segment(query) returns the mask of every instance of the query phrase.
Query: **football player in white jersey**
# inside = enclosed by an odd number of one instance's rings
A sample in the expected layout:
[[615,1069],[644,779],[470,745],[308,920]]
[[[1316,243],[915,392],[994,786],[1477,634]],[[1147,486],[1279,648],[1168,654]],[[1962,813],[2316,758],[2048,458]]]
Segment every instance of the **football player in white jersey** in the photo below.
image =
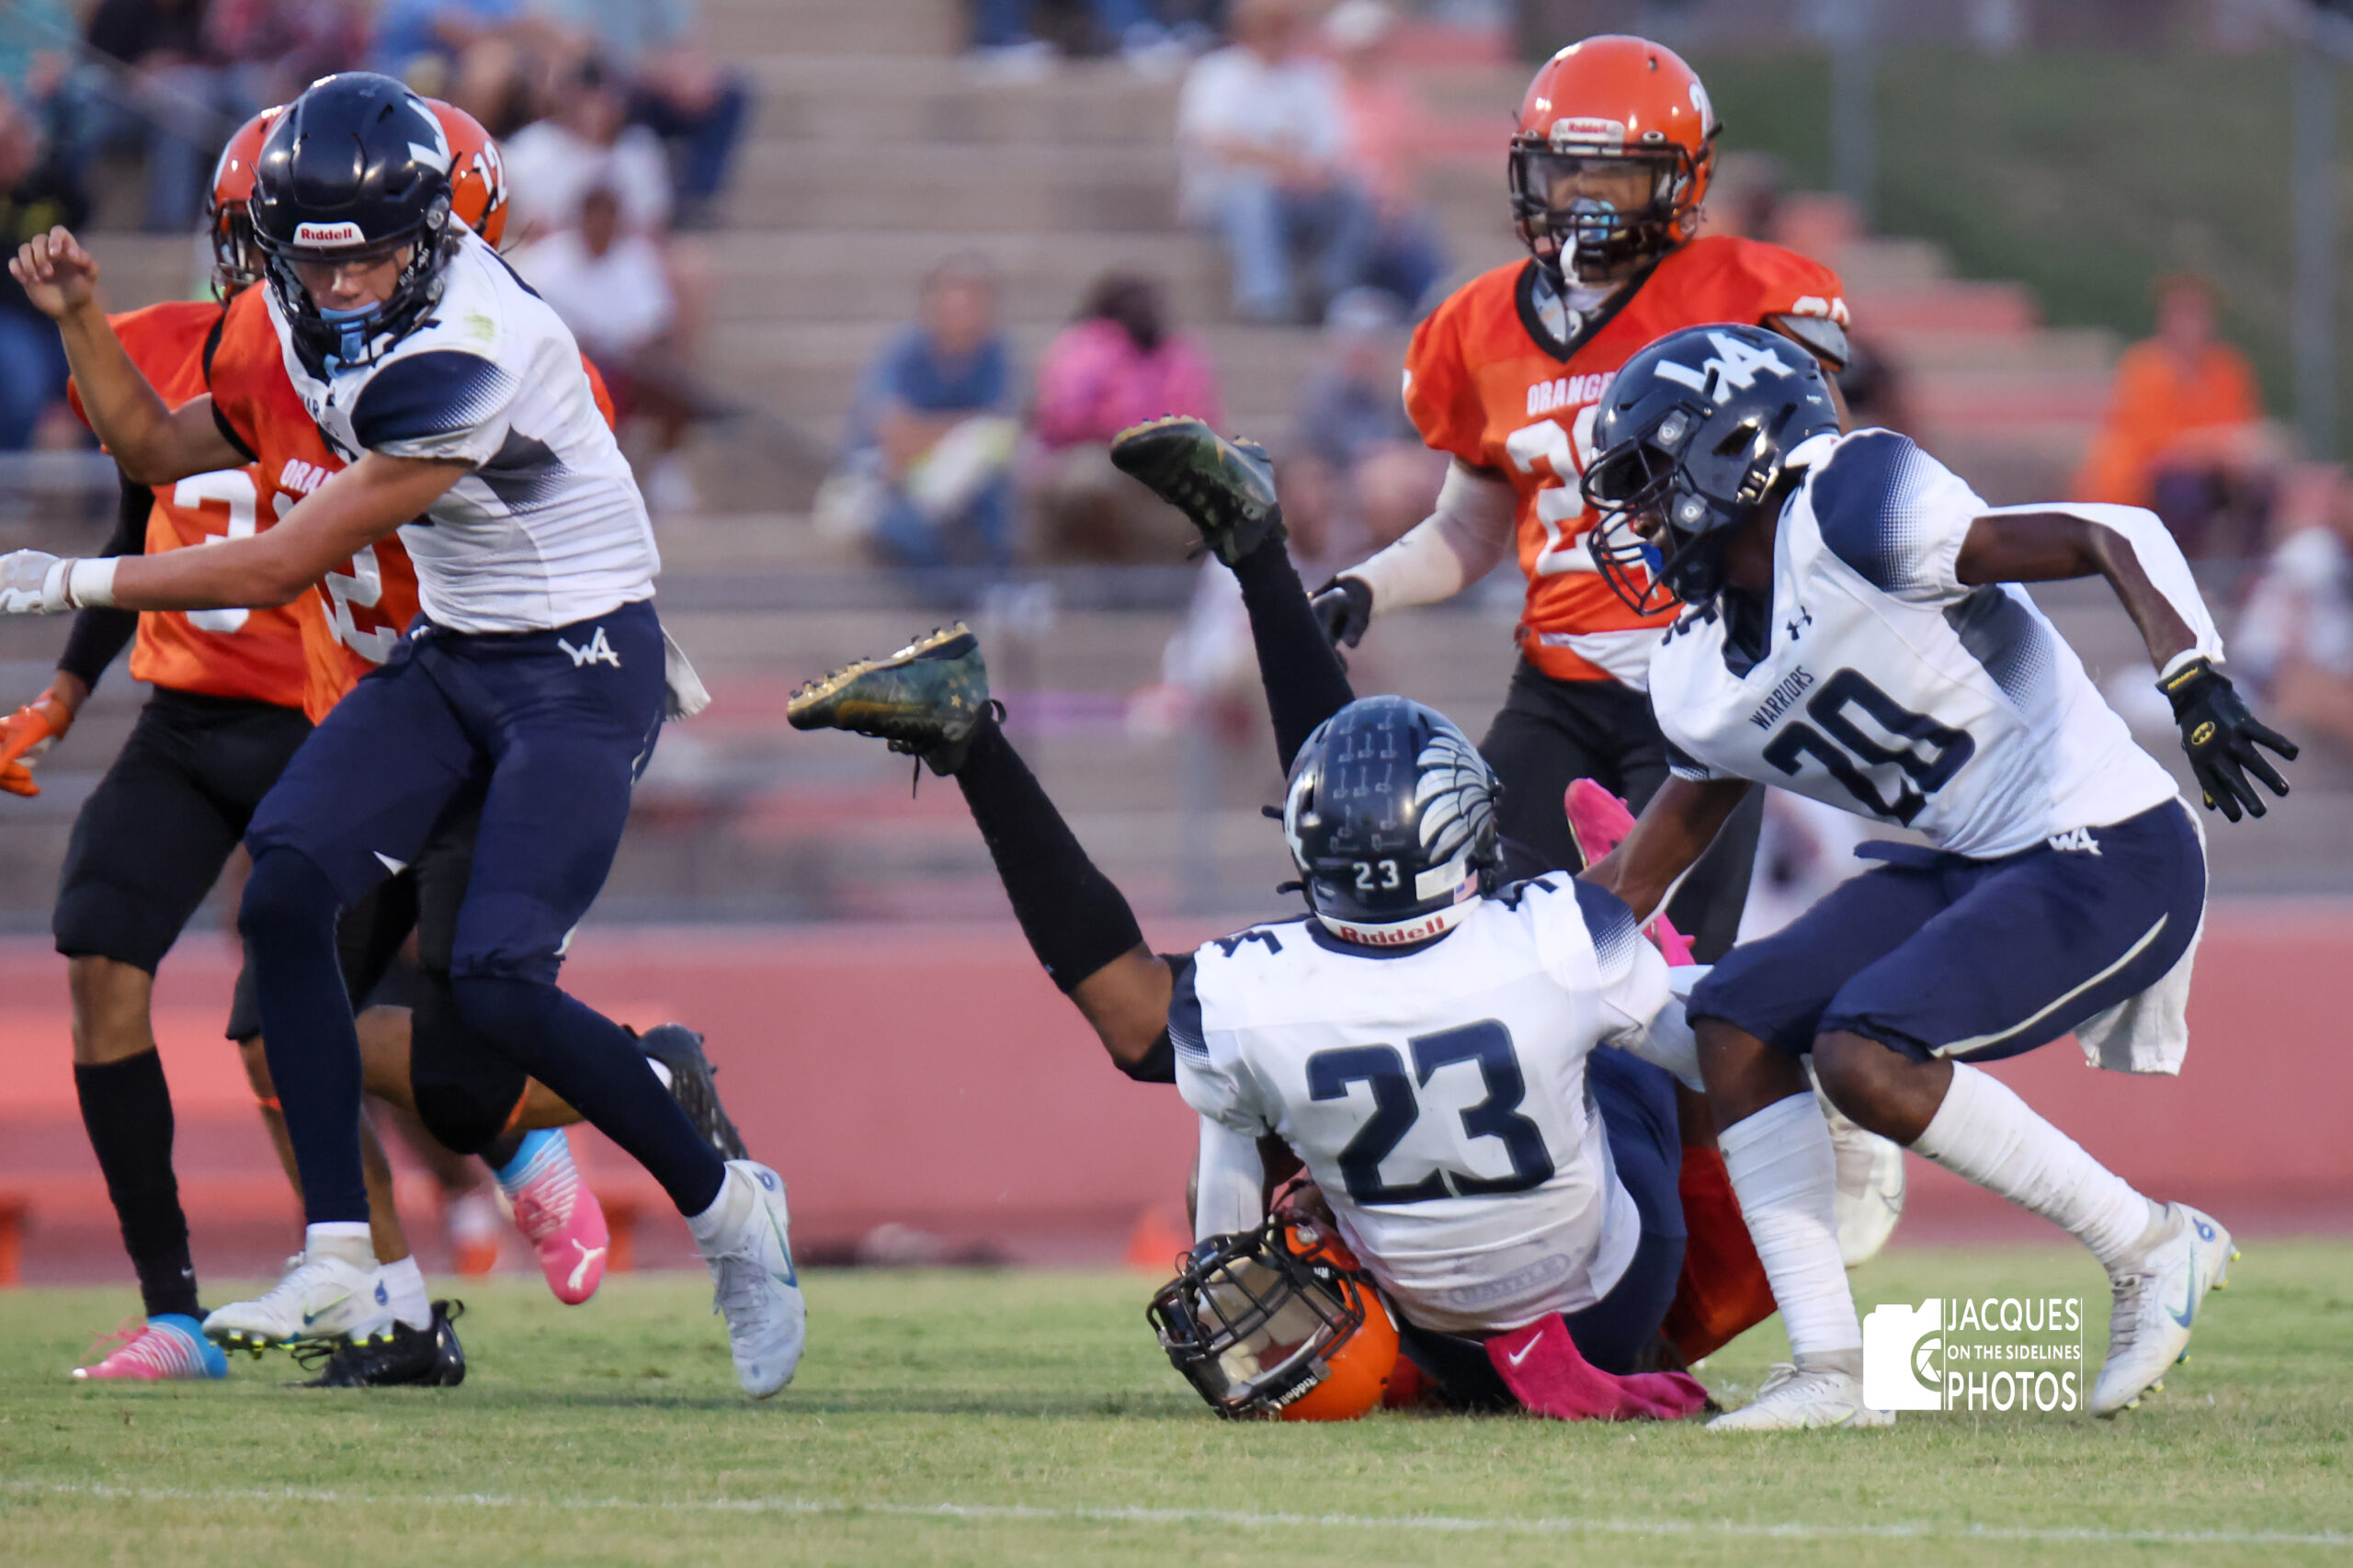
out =
[[1993,508],[1906,437],[1878,429],[1842,436],[1816,362],[1768,332],[1731,325],[1690,328],[1654,342],[1621,370],[1603,403],[1586,494],[1622,519],[1596,562],[1631,601],[1690,606],[1652,655],[1650,689],[1677,772],[1617,850],[1586,873],[1646,916],[1749,789],[1764,781],[1922,835],[1927,846],[1870,846],[1884,866],[1846,883],[1779,935],[1731,951],[1695,989],[1688,1008],[1728,1168],[1783,1314],[1796,1358],[1748,1406],[1714,1423],[1735,1431],[1885,1421],[1860,1403],[1860,1334],[1832,1226],[1832,1149],[1799,1062],[1808,1054],[1827,1096],[1857,1122],[2063,1226],[2101,1259],[2115,1287],[2110,1346],[2089,1405],[2105,1415],[2135,1404],[2185,1350],[2199,1306],[2234,1256],[2227,1231],[2196,1209],[2148,1200],[1976,1066],[2076,1032],[2100,1066],[2174,1073],[2187,1043],[2183,1010],[2206,892],[2200,830],[2166,771],[2139,747],[2018,583],[2101,574],[2146,640],[2207,804],[2234,821],[2288,786],[2256,745],[2292,760],[2297,748],[2254,720],[2219,667],[2222,644],[2181,554],[2155,516],[2136,508],[2077,504]]
[[[265,1296],[212,1313],[207,1333],[263,1343],[364,1332],[376,1311],[358,1141],[359,1051],[334,949],[335,915],[415,859],[447,808],[467,790],[484,791],[478,844],[455,934],[450,988],[462,1019],[641,1161],[685,1214],[718,1283],[740,1383],[756,1398],[790,1381],[805,1332],[780,1179],[763,1165],[722,1160],[670,1097],[627,1032],[556,987],[564,943],[601,886],[665,709],[690,711],[699,692],[688,671],[676,681],[652,598],[658,562],[642,501],[596,403],[573,335],[484,242],[450,217],[450,148],[425,101],[391,78],[353,72],[317,82],[281,113],[262,146],[250,210],[290,372],[323,433],[354,460],[263,532],[195,551],[105,560],[59,560],[26,551],[0,559],[0,613],[48,613],[93,606],[175,610],[284,604],[367,545],[399,529],[417,570],[423,615],[395,649],[309,736],[257,812],[245,840],[255,862],[241,907],[272,1076],[300,1172],[308,1224],[302,1262]],[[241,461],[206,398],[168,409],[122,353],[94,295],[95,263],[62,229],[22,246],[10,269],[60,327],[94,426],[127,471],[156,482]]]
[[1145,948],[1126,902],[1086,857],[995,722],[976,640],[958,626],[802,688],[788,708],[793,725],[878,734],[958,779],[972,806],[1034,950],[1132,1077],[1174,1082],[1202,1119],[1195,1230],[1202,1242],[1254,1232],[1267,1216],[1261,1137],[1278,1137],[1305,1165],[1347,1244],[1394,1305],[1408,1350],[1459,1403],[1510,1405],[1515,1393],[1482,1343],[1512,1329],[1564,1335],[1588,1365],[1614,1375],[1632,1374],[1675,1299],[1686,1246],[1672,1068],[1697,1086],[1696,1065],[1665,963],[1614,895],[1561,874],[1502,884],[1491,770],[1459,728],[1432,710],[1393,696],[1351,700],[1310,735],[1290,770],[1282,825],[1312,913],[1214,939],[1191,955],[1163,959]]

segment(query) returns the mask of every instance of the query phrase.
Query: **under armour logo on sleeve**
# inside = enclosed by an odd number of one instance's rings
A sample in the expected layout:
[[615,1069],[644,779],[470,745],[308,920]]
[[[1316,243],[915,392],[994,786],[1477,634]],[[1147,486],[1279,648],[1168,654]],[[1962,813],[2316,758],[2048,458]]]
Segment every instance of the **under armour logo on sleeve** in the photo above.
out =
[[616,651],[609,646],[604,628],[600,624],[595,631],[593,637],[583,646],[575,647],[560,637],[556,639],[558,646],[570,656],[575,668],[600,662],[607,664],[617,669],[621,667],[621,662]]

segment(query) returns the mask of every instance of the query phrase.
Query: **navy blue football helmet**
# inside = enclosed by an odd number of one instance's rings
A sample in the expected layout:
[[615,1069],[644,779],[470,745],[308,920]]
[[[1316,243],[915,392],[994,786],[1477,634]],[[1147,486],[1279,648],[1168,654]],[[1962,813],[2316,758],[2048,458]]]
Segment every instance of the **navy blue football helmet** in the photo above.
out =
[[1356,699],[1316,729],[1292,763],[1283,818],[1285,835],[1311,909],[1327,928],[1346,939],[1375,946],[1402,946],[1450,931],[1495,881],[1499,863],[1495,807],[1501,786],[1467,736],[1443,714],[1401,697],[1380,696]]
[[[392,77],[353,71],[321,79],[289,104],[271,128],[256,162],[249,214],[275,299],[294,329],[297,346],[314,370],[332,364],[363,363],[376,357],[421,322],[439,298],[441,268],[458,232],[451,223],[450,147],[443,127],[426,101]],[[352,312],[323,309],[313,302],[296,272],[296,262],[372,261],[405,248],[411,253],[390,300]]]
[[1704,605],[1721,591],[1729,528],[1749,517],[1785,477],[1787,455],[1809,437],[1839,430],[1838,415],[1822,366],[1805,347],[1776,332],[1754,325],[1721,324],[1684,328],[1655,340],[1631,358],[1613,379],[1593,426],[1594,457],[1581,481],[1585,501],[1605,516],[1586,540],[1595,564],[1619,597],[1640,614],[1654,614],[1676,601]]

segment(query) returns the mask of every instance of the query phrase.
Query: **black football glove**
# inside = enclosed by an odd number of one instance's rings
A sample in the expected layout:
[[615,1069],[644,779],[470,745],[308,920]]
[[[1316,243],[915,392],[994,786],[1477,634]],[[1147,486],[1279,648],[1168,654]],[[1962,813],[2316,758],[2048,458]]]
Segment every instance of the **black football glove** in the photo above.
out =
[[2280,798],[2289,794],[2289,784],[2256,747],[2259,743],[2288,761],[2296,760],[2300,747],[2255,719],[2229,679],[2200,656],[2158,684],[2168,699],[2182,733],[2183,744],[2209,810],[2218,810],[2233,824],[2245,812],[2259,819],[2267,813],[2266,804],[2245,775],[2251,772]]
[[1346,575],[1334,578],[1316,592],[1310,604],[1329,641],[1336,646],[1357,647],[1368,628],[1372,611],[1372,590],[1360,579]]

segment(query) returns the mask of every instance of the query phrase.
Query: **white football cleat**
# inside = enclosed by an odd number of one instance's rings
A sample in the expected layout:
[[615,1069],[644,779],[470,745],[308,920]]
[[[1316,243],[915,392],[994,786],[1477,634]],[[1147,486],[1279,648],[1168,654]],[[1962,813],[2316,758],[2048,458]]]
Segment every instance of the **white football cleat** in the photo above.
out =
[[722,1189],[722,1201],[741,1200],[737,1221],[700,1244],[716,1286],[713,1310],[725,1315],[739,1384],[754,1398],[768,1398],[790,1382],[804,1347],[806,1311],[789,1243],[789,1212],[784,1184],[773,1170],[755,1161],[727,1161],[727,1185],[748,1189],[733,1195]]
[[278,1284],[258,1299],[228,1304],[209,1314],[202,1326],[206,1336],[225,1347],[255,1350],[308,1340],[362,1339],[388,1328],[392,1319],[389,1292],[376,1269],[364,1269],[339,1256],[303,1254],[290,1259],[287,1270]]
[[1722,1432],[1783,1431],[1833,1427],[1891,1427],[1894,1423],[1894,1412],[1871,1409],[1863,1403],[1861,1380],[1857,1374],[1838,1369],[1801,1369],[1789,1362],[1774,1364],[1754,1402],[1709,1421],[1706,1430]]
[[2186,1358],[2193,1323],[2208,1290],[2225,1287],[2229,1264],[2239,1256],[2228,1232],[2206,1213],[2182,1204],[2168,1203],[2164,1212],[2174,1222],[2154,1244],[2110,1271],[2114,1298],[2109,1349],[2089,1404],[2094,1415],[2106,1417],[2137,1406],[2145,1393],[2160,1390],[2166,1368]]

